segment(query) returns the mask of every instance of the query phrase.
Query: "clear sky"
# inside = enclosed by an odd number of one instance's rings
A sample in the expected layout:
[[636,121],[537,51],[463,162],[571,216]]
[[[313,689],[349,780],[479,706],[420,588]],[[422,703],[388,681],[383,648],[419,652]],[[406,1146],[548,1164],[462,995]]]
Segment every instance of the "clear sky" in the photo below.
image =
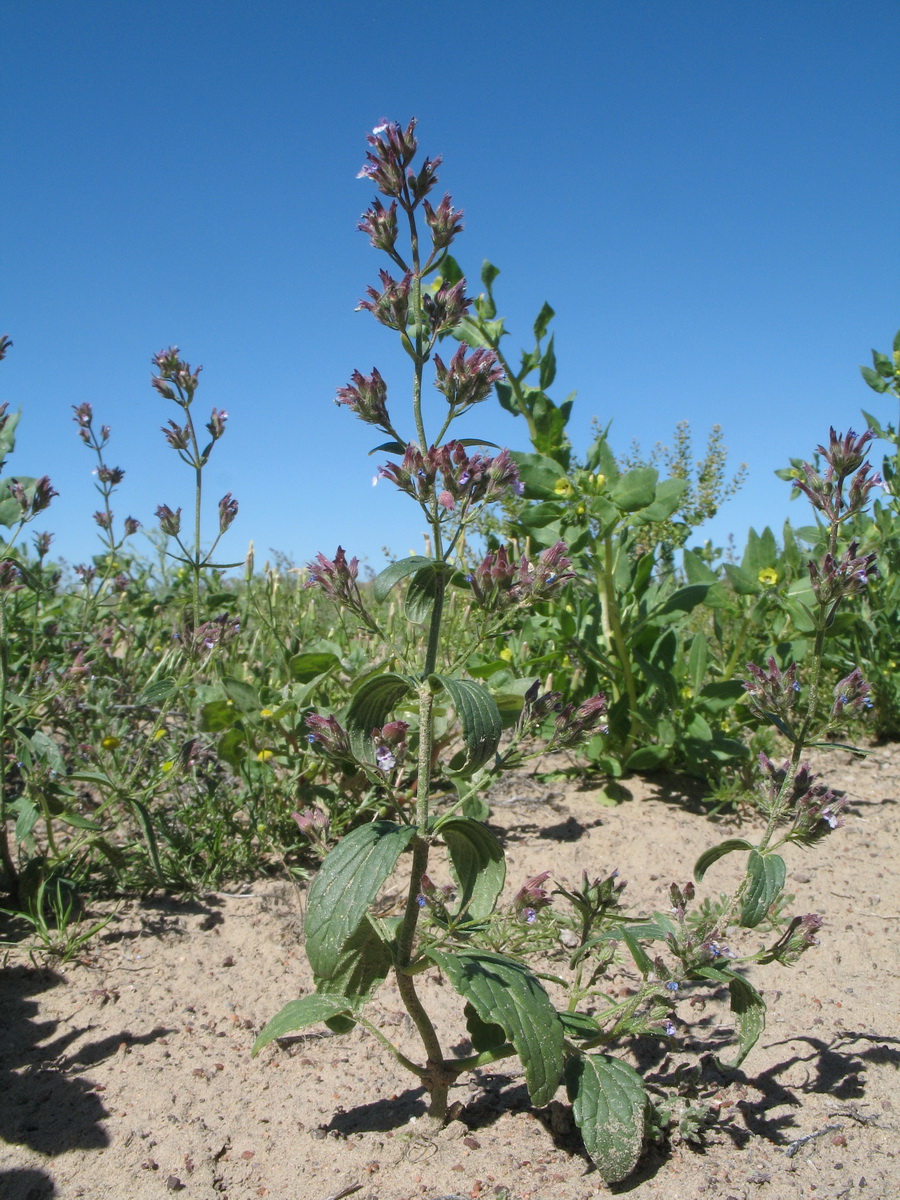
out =
[[[0,399],[24,410],[17,447],[6,472],[50,476],[60,495],[36,527],[56,532],[55,553],[75,563],[97,552],[91,455],[77,439],[70,406],[87,400],[112,431],[108,461],[126,470],[114,510],[153,526],[156,505],[191,505],[191,477],[158,430],[177,411],[149,388],[151,353],[173,343],[204,370],[197,403],[205,421],[213,404],[231,415],[209,469],[209,530],[218,497],[231,490],[242,506],[221,553],[239,560],[253,538],[260,563],[274,547],[301,561],[338,545],[380,567],[382,545],[399,554],[422,550],[419,510],[384,481],[372,489],[374,432],[331,402],[354,368],[383,370],[396,415],[410,375],[392,335],[354,307],[386,261],[354,227],[374,192],[359,179],[367,132],[382,118],[417,119],[420,148],[445,157],[439,183],[467,216],[453,251],[476,286],[483,257],[502,268],[495,293],[518,349],[544,299],[557,310],[557,401],[578,390],[570,431],[577,451],[586,448],[592,416],[611,424],[614,449],[669,440],[677,421],[689,420],[699,449],[712,423],[723,425],[733,468],[748,463],[749,481],[708,531],[716,541],[808,514],[772,472],[827,437],[828,426],[861,428],[860,407],[897,419],[858,377],[872,346],[887,350],[900,319],[896,254],[900,235],[900,86],[896,69],[900,8],[894,0],[631,1],[395,3],[201,0],[124,4],[119,0],[34,0],[4,6],[0,75],[2,113],[0,327],[15,343],[0,369]],[[460,433],[528,450],[526,428],[490,402],[473,409]]]

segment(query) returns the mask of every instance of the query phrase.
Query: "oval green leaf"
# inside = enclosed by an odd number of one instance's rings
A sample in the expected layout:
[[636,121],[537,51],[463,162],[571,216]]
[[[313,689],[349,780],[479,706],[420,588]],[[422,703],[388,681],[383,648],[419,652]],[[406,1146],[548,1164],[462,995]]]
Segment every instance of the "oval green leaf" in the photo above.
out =
[[353,1010],[347,998],[335,993],[312,993],[287,1003],[279,1013],[266,1024],[253,1045],[251,1055],[255,1056],[267,1045],[277,1039],[299,1031],[311,1025],[320,1023]]
[[444,951],[431,948],[424,952],[447,976],[455,991],[470,1003],[484,1023],[500,1025],[521,1060],[530,1097],[537,1107],[550,1103],[559,1085],[564,1065],[563,1028],[546,992],[536,977],[521,964],[493,953],[470,950]]
[[726,840],[704,852],[696,861],[693,874],[696,882],[700,883],[709,867],[721,858],[730,853],[740,850],[753,850],[752,844],[744,839],[740,838]]
[[740,924],[745,927],[752,928],[758,925],[763,920],[784,886],[786,871],[784,860],[776,854],[762,855],[754,848],[750,853],[747,870],[749,883],[744,895],[741,911]]
[[391,873],[400,855],[415,835],[415,828],[384,821],[379,821],[357,828],[346,835],[326,857],[310,888],[308,899],[305,931],[307,955],[316,979],[325,981],[344,970],[346,965],[342,958],[344,948],[355,934],[384,882]]
[[506,872],[503,848],[494,834],[481,822],[464,817],[454,817],[440,824],[437,831],[446,843],[452,872],[459,890],[459,915],[466,913],[476,920],[484,919],[492,913],[504,885]]
[[502,732],[502,720],[496,704],[486,687],[474,680],[465,680],[433,674],[428,681],[437,683],[447,692],[459,718],[466,751],[465,758],[457,773],[465,775],[470,774],[492,759],[496,751]]
[[588,1152],[605,1182],[614,1183],[625,1179],[634,1169],[640,1157],[645,1137],[645,1116],[648,1098],[641,1078],[633,1068],[619,1059],[602,1054],[572,1056],[566,1067],[566,1085],[574,1116]]

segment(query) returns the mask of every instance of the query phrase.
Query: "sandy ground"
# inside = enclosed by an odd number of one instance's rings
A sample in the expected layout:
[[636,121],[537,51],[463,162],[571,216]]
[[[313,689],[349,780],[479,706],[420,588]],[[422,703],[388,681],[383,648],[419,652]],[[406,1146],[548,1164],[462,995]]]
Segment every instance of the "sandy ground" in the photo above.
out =
[[[609,1189],[581,1150],[561,1104],[533,1111],[515,1060],[503,1061],[454,1090],[463,1112],[437,1139],[409,1136],[426,1110],[421,1092],[381,1046],[359,1029],[344,1038],[320,1033],[270,1046],[254,1061],[249,1052],[257,1031],[283,1004],[311,986],[299,944],[303,896],[287,882],[254,884],[239,895],[181,902],[167,898],[125,905],[82,960],[54,970],[10,954],[1,976],[0,1196],[5,1200],[147,1200],[175,1192],[195,1200],[338,1200],[580,1200],[607,1193],[682,1200],[892,1199],[900,1196],[900,1017],[898,831],[900,823],[900,746],[878,748],[863,762],[833,750],[815,763],[830,784],[847,790],[851,804],[845,826],[812,850],[790,852],[788,866],[793,912],[819,912],[825,920],[820,944],[795,969],[761,968],[752,977],[770,1003],[767,1029],[741,1070],[717,1080],[720,1119],[700,1151],[684,1143],[652,1146],[632,1178]],[[495,797],[492,823],[507,844],[511,882],[548,868],[562,882],[617,868],[629,884],[626,897],[636,909],[666,908],[669,882],[688,880],[696,855],[737,828],[690,811],[664,784],[633,782],[634,798],[615,808],[601,807],[592,791],[520,776]],[[373,1007],[393,1038],[417,1058],[416,1040],[394,989],[386,985]],[[692,1006],[686,996],[679,1010],[684,1045],[716,1043],[719,1014]],[[449,1046],[460,1045],[464,1032],[457,998],[436,980],[429,999]],[[709,871],[712,890],[726,886],[730,859]]]

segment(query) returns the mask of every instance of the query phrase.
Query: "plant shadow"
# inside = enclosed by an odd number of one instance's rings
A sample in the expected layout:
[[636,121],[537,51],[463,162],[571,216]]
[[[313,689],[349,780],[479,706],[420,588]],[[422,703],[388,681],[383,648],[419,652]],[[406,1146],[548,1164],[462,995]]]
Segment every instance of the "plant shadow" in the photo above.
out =
[[[108,1114],[92,1082],[79,1073],[112,1056],[123,1046],[146,1044],[173,1031],[159,1028],[139,1037],[125,1031],[83,1045],[69,1054],[69,1047],[90,1028],[72,1028],[57,1036],[58,1020],[37,1020],[40,994],[65,983],[64,977],[49,968],[14,965],[4,970],[0,979],[0,1003],[5,1019],[5,1031],[0,1048],[0,1087],[5,1101],[0,1106],[0,1137],[9,1144],[22,1145],[49,1158],[73,1150],[101,1150],[109,1145],[110,1138],[101,1124]],[[41,1190],[39,1179],[30,1185],[36,1197],[54,1195],[53,1191]],[[19,1197],[30,1193],[21,1190],[7,1193]]]

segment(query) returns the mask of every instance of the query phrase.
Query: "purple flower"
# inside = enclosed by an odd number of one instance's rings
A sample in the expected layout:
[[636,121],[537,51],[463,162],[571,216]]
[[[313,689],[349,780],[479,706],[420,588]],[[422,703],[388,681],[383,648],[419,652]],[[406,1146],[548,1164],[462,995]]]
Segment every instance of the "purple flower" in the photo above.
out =
[[396,280],[384,269],[378,271],[382,286],[381,291],[371,285],[367,290],[368,299],[359,300],[356,311],[363,310],[370,311],[381,324],[400,332],[405,332],[409,318],[409,300],[412,283],[412,273],[408,270],[400,280]]
[[390,432],[390,426],[386,403],[387,385],[377,369],[373,368],[372,374],[367,376],[358,371],[353,372],[350,384],[338,390],[335,401],[339,405],[346,405],[363,421]]
[[438,252],[447,248],[462,229],[463,211],[453,209],[450,195],[446,193],[438,206],[435,210],[426,199],[423,203],[427,222],[431,230],[433,249]]
[[549,905],[551,901],[548,894],[542,885],[549,878],[550,872],[545,871],[527,880],[520,888],[513,899],[512,907],[519,919],[528,924],[532,924],[536,918],[538,910]]
[[219,512],[219,526],[220,534],[226,532],[237,516],[239,506],[237,500],[233,498],[230,492],[220,499],[218,506]]
[[211,414],[210,420],[206,426],[214,442],[223,436],[228,418],[228,414],[226,411],[213,408]]
[[155,514],[159,522],[160,528],[165,535],[172,536],[177,536],[180,530],[181,518],[181,509],[180,507],[173,512],[169,506],[164,504],[157,507]]
[[367,234],[373,247],[388,253],[392,252],[398,235],[397,208],[396,200],[392,201],[390,207],[386,209],[376,197],[370,207],[362,216],[357,226],[358,230]]
[[490,395],[493,385],[505,376],[494,351],[477,349],[467,358],[468,347],[461,344],[447,367],[438,354],[433,355],[436,373],[435,386],[446,398],[451,408],[458,412],[464,411],[473,405],[484,400]]
[[185,360],[180,359],[178,347],[171,347],[153,356],[152,363],[160,373],[151,379],[152,386],[165,398],[174,401],[183,407],[188,407],[199,384],[199,377],[202,367],[198,366],[195,371]]

